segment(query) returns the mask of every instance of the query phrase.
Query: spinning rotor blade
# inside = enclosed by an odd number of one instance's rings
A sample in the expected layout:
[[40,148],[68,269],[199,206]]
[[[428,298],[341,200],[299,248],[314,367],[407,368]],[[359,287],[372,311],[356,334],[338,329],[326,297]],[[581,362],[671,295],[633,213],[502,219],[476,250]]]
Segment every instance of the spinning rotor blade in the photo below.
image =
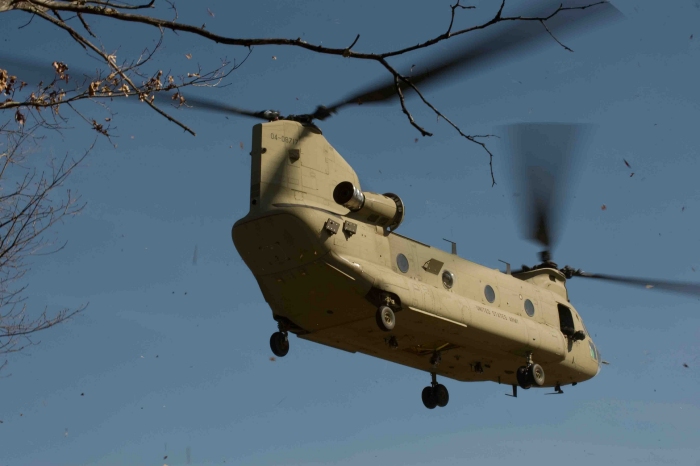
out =
[[[58,77],[57,76],[51,62],[47,60],[45,64],[42,62],[36,61],[36,62],[7,55],[2,54],[0,57],[0,69],[6,69],[9,75],[17,76],[20,81],[41,81],[49,83]],[[72,68],[66,73],[71,75]],[[35,84],[33,82],[29,84]]]
[[547,253],[554,247],[558,239],[560,212],[568,190],[569,169],[588,127],[584,125],[549,123],[533,123],[508,125],[504,127],[506,135],[505,139],[512,156],[512,165],[514,185],[521,202],[520,206],[521,220],[524,236],[541,244]]
[[[409,80],[415,85],[427,85],[449,77],[460,71],[461,76],[482,70],[496,62],[506,59],[508,53],[544,42],[552,39],[547,31],[539,21],[508,21],[500,30],[499,35],[491,34],[469,42],[457,52],[428,63],[421,73],[409,76]],[[582,10],[566,11],[560,12],[545,23],[554,36],[564,31],[572,31],[588,26],[600,25],[604,22],[621,18],[622,14],[608,2],[598,4]],[[382,102],[397,97],[394,80],[384,80],[328,107],[320,107],[314,115],[316,118],[323,119],[348,104],[365,104]],[[524,18],[550,15],[561,5],[560,0],[545,0],[529,6],[528,10],[520,15]],[[595,3],[577,0],[573,2],[564,2],[565,7]],[[411,87],[400,80],[399,86],[403,93]]]
[[279,118],[279,112],[271,111],[269,110],[256,112],[239,108],[211,100],[192,97],[187,97],[184,104],[193,104],[192,109],[205,109],[225,113],[229,113],[256,118],[259,119],[268,120],[275,115]]
[[612,275],[591,273],[580,271],[576,271],[573,276],[610,281],[625,284],[643,286],[648,289],[660,290],[685,294],[700,296],[700,284],[687,282],[665,281],[651,279],[649,280],[640,278],[616,276]]
[[[41,81],[49,83],[58,78],[58,77],[50,61],[45,64],[11,56],[0,55],[0,69],[7,69],[9,74],[18,76],[19,80],[30,81]],[[259,111],[257,112],[239,108],[216,101],[192,97],[186,99],[185,104],[193,104],[193,108],[198,109],[207,109],[225,113],[241,115],[265,120],[274,119],[275,115],[278,117],[280,113],[272,111]],[[94,78],[97,70],[90,72],[83,69],[76,69],[70,66],[66,72],[72,81]]]
[[[593,0],[568,0],[563,8],[573,8],[591,5],[587,8],[560,12],[546,22],[546,28],[538,21],[507,21],[500,25],[500,34],[488,34],[468,43],[455,54],[450,54],[427,64],[421,73],[409,77],[412,84],[425,86],[451,76],[458,72],[465,76],[470,72],[482,70],[494,63],[506,59],[508,53],[542,43],[546,40],[553,40],[549,34],[557,35],[563,31],[573,31],[589,26],[600,25],[605,22],[621,18],[622,14],[616,8],[606,1],[598,3]],[[350,104],[376,103],[386,101],[397,97],[394,81],[384,80],[328,107],[319,106],[313,114],[305,116],[311,119],[323,120],[343,107]],[[270,119],[270,115],[263,112],[255,112],[203,99],[189,98],[188,102],[195,104],[194,108],[201,108],[263,119]],[[561,7],[559,0],[541,0],[533,6],[531,1],[527,10],[520,15],[521,18],[543,17],[551,14]],[[0,57],[0,67],[11,63],[20,64],[14,68],[45,72],[43,67],[30,63],[25,60]],[[403,92],[410,89],[409,85],[401,81],[398,85]],[[74,70],[74,74],[82,74]]]

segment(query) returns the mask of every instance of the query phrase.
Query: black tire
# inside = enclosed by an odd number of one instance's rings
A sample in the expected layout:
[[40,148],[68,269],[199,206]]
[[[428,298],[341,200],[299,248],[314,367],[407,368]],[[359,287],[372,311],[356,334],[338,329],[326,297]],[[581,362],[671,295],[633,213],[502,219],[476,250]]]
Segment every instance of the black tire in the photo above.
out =
[[381,306],[378,310],[376,314],[376,320],[378,325],[380,329],[387,332],[392,330],[395,326],[396,321],[394,312],[390,307],[386,306]]
[[449,393],[446,387],[441,384],[437,384],[439,385],[435,386],[433,391],[436,401],[438,407],[444,407],[448,404],[449,400]]
[[422,400],[425,407],[429,409],[434,409],[437,405],[437,401],[434,388],[430,386],[423,388],[422,395]]
[[289,342],[286,334],[280,332],[276,332],[271,335],[270,340],[270,347],[273,353],[278,357],[282,357],[286,356],[289,350]]
[[526,366],[522,366],[517,369],[516,374],[516,378],[519,386],[523,389],[528,389],[531,387],[532,383],[529,376],[528,372],[528,368]]
[[532,364],[528,371],[528,377],[532,385],[540,387],[544,385],[545,379],[545,374],[543,369],[540,365],[536,364]]

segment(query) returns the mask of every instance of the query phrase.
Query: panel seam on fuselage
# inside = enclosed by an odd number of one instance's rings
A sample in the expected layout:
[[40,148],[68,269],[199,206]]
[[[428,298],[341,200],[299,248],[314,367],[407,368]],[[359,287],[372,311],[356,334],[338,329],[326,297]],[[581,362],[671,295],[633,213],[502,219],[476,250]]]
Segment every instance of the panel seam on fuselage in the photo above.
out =
[[295,207],[306,208],[320,211],[336,217],[337,218],[342,220],[342,215],[335,212],[318,207],[301,204],[285,203],[278,203],[274,204],[271,204],[275,207],[285,208],[286,207]]

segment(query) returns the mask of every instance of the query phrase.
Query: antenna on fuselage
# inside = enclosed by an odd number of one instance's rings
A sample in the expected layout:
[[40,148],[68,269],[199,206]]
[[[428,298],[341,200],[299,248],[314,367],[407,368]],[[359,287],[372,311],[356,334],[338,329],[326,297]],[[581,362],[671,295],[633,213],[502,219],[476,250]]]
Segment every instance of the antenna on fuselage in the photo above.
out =
[[443,238],[444,241],[451,243],[451,252],[453,255],[457,255],[457,243],[450,240],[446,239]]
[[506,266],[506,274],[511,275],[511,264],[505,261],[498,259],[498,261],[504,263]]

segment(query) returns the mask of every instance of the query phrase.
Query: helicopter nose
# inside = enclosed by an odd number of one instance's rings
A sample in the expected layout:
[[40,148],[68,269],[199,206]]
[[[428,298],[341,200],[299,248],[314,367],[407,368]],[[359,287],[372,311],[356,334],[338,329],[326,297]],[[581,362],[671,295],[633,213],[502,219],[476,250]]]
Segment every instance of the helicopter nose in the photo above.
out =
[[602,360],[600,351],[597,345],[593,344],[592,339],[589,343],[591,348],[591,356],[596,360],[598,368],[597,369],[596,376],[600,373]]
[[597,376],[599,374],[602,367],[602,365],[609,365],[609,362],[602,359],[602,358],[601,354],[596,345],[596,352],[598,359],[598,369],[596,373]]

